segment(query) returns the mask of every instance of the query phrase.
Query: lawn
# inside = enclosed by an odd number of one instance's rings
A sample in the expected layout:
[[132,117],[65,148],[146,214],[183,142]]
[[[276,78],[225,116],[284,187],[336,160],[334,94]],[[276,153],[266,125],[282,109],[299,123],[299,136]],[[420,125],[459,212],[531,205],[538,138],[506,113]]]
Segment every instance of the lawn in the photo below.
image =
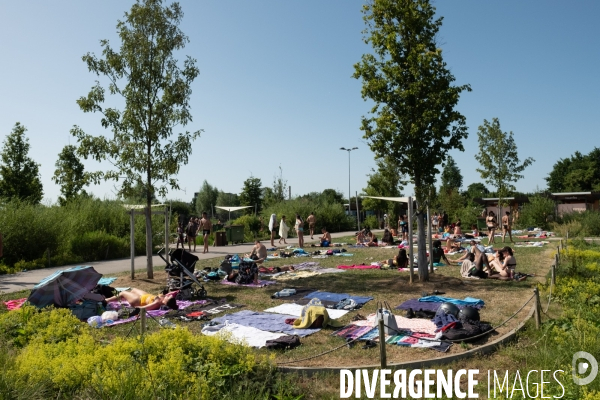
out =
[[[435,290],[446,292],[444,296],[462,299],[467,296],[479,298],[485,301],[486,307],[481,310],[481,318],[494,326],[498,325],[520,308],[532,295],[535,283],[545,281],[555,246],[551,244],[542,247],[516,248],[515,253],[519,271],[537,275],[523,282],[507,282],[491,280],[461,279],[458,265],[439,267],[430,277],[430,281],[421,283],[415,274],[415,283],[409,284],[409,273],[395,270],[348,270],[343,273],[321,275],[278,283],[264,288],[252,288],[224,285],[217,282],[205,282],[208,298],[216,300],[226,299],[230,302],[244,305],[244,309],[259,311],[284,303],[285,299],[271,299],[272,294],[284,288],[311,288],[327,291],[375,297],[360,310],[351,312],[339,320],[346,324],[358,313],[364,316],[375,312],[378,301],[387,301],[393,308],[408,299],[421,297],[423,293],[431,293]],[[533,301],[514,319],[491,335],[471,344],[453,345],[446,354],[431,350],[387,345],[388,363],[393,363],[430,358],[437,358],[447,354],[459,353],[473,347],[481,345],[514,328],[526,315]],[[354,257],[330,257],[326,259],[298,258],[281,259],[267,262],[267,266],[280,266],[309,261],[319,262],[321,267],[330,268],[342,264],[368,264],[393,257],[398,249],[371,248],[347,249]],[[360,345],[349,348],[343,347],[335,352],[303,362],[288,364],[292,366],[355,366],[376,364],[380,361],[378,348],[362,349]],[[290,351],[276,353],[275,362],[284,363],[312,356],[343,344],[343,339],[331,335],[334,329],[328,328],[302,339],[302,346]],[[140,279],[132,280],[125,272],[111,285],[117,287],[137,287],[154,294],[164,289],[166,278],[162,265],[156,268],[154,280]],[[115,337],[125,335],[131,331],[131,324],[127,324],[93,331],[98,340],[110,340]],[[218,267],[220,259],[198,261],[196,268]],[[202,323],[195,321],[187,323],[179,322],[193,332],[200,333]],[[27,296],[26,292],[0,295],[3,300]],[[161,328],[151,320],[147,326],[151,332]],[[335,242],[348,242],[350,238],[341,238]],[[142,270],[137,276],[143,276]]]

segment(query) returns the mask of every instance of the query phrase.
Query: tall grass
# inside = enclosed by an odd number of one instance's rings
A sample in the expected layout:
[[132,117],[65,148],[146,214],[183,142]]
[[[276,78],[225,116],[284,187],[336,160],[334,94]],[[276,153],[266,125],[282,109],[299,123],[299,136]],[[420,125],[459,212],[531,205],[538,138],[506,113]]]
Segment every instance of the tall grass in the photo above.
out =
[[[3,256],[0,260],[0,273],[13,272],[23,269],[41,268],[49,265],[53,266],[125,256],[129,254],[130,228],[130,218],[122,202],[117,201],[88,198],[62,206],[54,205],[34,205],[16,200],[6,202],[0,205],[0,231],[3,235]],[[145,223],[143,215],[136,215],[134,235],[136,254],[145,254]],[[164,218],[159,215],[153,215],[153,241],[155,245],[162,243],[164,235]]]

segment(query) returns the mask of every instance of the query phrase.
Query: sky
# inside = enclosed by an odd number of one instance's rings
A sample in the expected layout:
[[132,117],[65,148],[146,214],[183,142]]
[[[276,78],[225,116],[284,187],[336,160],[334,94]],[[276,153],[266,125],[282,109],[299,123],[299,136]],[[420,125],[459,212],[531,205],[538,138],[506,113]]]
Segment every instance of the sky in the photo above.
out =
[[[192,84],[191,107],[193,122],[176,130],[204,131],[194,143],[188,165],[182,165],[178,175],[181,189],[169,191],[168,198],[190,201],[204,180],[225,192],[239,193],[245,180],[251,176],[260,178],[264,186],[271,186],[280,168],[295,196],[332,187],[347,196],[366,187],[368,175],[375,166],[374,157],[359,128],[361,118],[371,107],[361,97],[361,81],[353,78],[353,67],[370,48],[362,41],[364,25],[361,10],[364,0],[296,1],[256,0],[185,0],[180,2],[185,15],[180,26],[191,42],[175,56],[181,61],[188,55],[196,59],[201,73]],[[513,131],[521,160],[532,156],[535,160],[515,187],[523,193],[546,188],[545,178],[557,161],[579,151],[586,154],[600,144],[598,122],[600,95],[600,2],[595,0],[563,1],[546,0],[489,2],[463,0],[434,2],[438,15],[444,18],[439,37],[444,59],[456,79],[455,85],[471,84],[472,92],[463,92],[457,108],[466,118],[469,135],[463,142],[465,151],[450,151],[463,175],[463,189],[473,182],[481,182],[474,155],[478,151],[477,128],[486,119],[499,118],[503,132]],[[17,121],[27,126],[31,157],[39,164],[46,203],[56,202],[61,190],[51,179],[59,153],[65,145],[78,143],[68,132],[76,124],[89,134],[111,136],[100,124],[100,114],[82,113],[75,100],[86,95],[97,79],[80,59],[88,52],[101,55],[100,39],[108,39],[114,47],[120,47],[115,25],[134,2],[113,0],[97,1],[56,0],[51,2],[25,0],[0,2],[0,61],[0,142],[9,134]],[[87,188],[99,198],[116,198],[117,184],[112,182]],[[111,166],[83,159],[87,171],[106,169]],[[350,175],[348,153],[339,148],[359,147],[350,153]],[[106,105],[120,104],[118,99],[108,98]],[[414,190],[409,185],[402,193],[410,196]]]

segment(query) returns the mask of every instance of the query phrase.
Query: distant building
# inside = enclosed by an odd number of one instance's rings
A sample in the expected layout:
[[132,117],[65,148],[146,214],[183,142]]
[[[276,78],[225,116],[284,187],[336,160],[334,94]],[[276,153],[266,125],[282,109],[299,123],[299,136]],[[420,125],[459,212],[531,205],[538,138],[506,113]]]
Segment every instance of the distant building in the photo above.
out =
[[569,192],[565,193],[552,193],[548,196],[556,202],[556,206],[555,210],[557,215],[560,217],[566,214],[574,212],[583,212],[589,210],[593,210],[597,211],[600,210],[599,202],[600,198],[600,192]]

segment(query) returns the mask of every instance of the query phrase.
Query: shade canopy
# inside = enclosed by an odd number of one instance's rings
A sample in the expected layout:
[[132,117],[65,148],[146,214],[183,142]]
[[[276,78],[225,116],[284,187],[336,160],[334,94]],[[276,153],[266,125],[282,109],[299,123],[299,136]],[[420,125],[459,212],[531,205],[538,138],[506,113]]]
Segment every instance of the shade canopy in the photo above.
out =
[[387,197],[367,196],[362,196],[360,197],[367,198],[371,198],[380,200],[395,201],[393,202],[407,203],[408,205],[408,197]]
[[40,308],[52,305],[60,307],[65,307],[70,305],[81,299],[95,288],[102,275],[90,266],[78,266],[64,270],[60,270],[45,278],[41,281],[33,288],[28,300],[32,304]]
[[254,206],[237,206],[233,207],[225,206],[215,206],[215,208],[217,208],[225,210],[230,212],[232,211],[236,211],[241,209],[250,208]]

